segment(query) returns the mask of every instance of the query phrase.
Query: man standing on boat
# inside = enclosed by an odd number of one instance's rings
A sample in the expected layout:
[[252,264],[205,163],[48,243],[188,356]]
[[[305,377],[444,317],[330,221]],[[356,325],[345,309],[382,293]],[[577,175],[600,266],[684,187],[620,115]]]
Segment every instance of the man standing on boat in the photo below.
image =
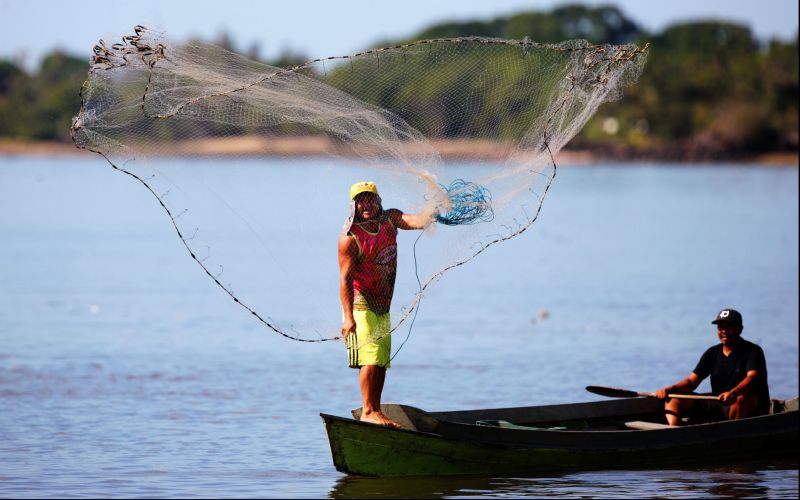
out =
[[[661,389],[655,392],[657,398],[666,399],[668,393],[689,393],[695,390],[704,379],[710,375],[712,394],[718,396],[719,403],[712,401],[710,406],[703,410],[719,413],[722,418],[737,419],[769,413],[770,403],[766,363],[763,351],[759,346],[741,338],[743,326],[741,313],[733,309],[722,309],[712,323],[717,326],[717,334],[721,343],[711,347],[704,353],[693,372],[686,378],[675,384]],[[681,417],[691,410],[696,411],[702,402],[692,400],[672,398],[665,401],[666,419],[671,426],[680,425]]]
[[412,214],[406,214],[397,209],[383,210],[376,185],[367,181],[354,184],[350,191],[351,215],[338,242],[338,255],[340,271],[340,295],[343,311],[342,335],[347,345],[350,367],[359,369],[359,378],[363,401],[361,421],[398,428],[398,424],[381,413],[380,402],[386,371],[390,367],[391,339],[390,335],[391,323],[389,312],[394,289],[397,263],[397,248],[396,239],[397,229],[424,229],[432,222],[433,218]]

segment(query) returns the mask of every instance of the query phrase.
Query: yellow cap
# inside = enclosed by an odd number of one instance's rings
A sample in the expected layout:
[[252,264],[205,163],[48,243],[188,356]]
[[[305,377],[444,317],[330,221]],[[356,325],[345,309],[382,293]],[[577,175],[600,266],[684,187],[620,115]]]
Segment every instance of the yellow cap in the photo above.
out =
[[366,181],[362,181],[352,185],[350,191],[350,199],[353,200],[358,194],[366,192],[370,192],[378,195],[377,185],[373,182]]

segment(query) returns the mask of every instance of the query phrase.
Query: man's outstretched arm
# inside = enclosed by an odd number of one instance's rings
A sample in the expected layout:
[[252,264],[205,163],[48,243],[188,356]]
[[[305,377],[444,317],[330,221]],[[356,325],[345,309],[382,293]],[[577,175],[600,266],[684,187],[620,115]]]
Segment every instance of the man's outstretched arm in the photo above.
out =
[[434,222],[434,218],[432,215],[420,214],[408,214],[396,209],[390,209],[386,211],[394,226],[400,229],[407,230],[415,230],[424,229]]

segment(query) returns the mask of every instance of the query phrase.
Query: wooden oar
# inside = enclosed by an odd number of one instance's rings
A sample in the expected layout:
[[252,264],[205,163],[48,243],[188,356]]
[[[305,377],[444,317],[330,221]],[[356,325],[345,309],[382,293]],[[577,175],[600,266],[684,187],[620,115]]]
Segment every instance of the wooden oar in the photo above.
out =
[[[604,396],[617,398],[646,397],[655,397],[655,393],[639,392],[631,390],[600,386],[587,386],[586,390],[590,392]],[[718,400],[717,396],[708,395],[686,394],[668,394],[667,398],[704,400]]]

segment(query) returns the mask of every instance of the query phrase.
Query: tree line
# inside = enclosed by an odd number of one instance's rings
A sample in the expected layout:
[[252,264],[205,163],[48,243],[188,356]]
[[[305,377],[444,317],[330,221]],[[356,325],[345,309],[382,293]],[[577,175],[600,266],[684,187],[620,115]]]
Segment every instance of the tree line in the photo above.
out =
[[[575,5],[544,11],[526,12],[485,21],[436,24],[403,40],[387,40],[374,45],[395,44],[418,39],[459,37],[472,35],[515,39],[529,38],[544,43],[580,38],[596,44],[650,43],[648,62],[637,84],[626,89],[622,100],[604,104],[568,147],[597,150],[609,156],[642,157],[673,159],[725,159],[767,152],[798,151],[798,41],[758,41],[746,26],[731,23],[706,21],[675,24],[657,33],[650,33],[616,7],[590,7]],[[0,137],[39,140],[69,141],[69,126],[80,105],[78,92],[88,73],[87,59],[55,51],[45,57],[36,71],[30,73],[11,61],[0,60]],[[287,68],[306,59],[298,54],[286,54],[266,63]],[[499,121],[513,128],[515,118],[513,109],[498,109]],[[396,81],[386,80],[393,88],[371,90],[378,93],[403,92]],[[447,91],[443,89],[427,89],[431,95]],[[470,135],[481,136],[479,126]],[[222,38],[231,50],[230,38]]]

